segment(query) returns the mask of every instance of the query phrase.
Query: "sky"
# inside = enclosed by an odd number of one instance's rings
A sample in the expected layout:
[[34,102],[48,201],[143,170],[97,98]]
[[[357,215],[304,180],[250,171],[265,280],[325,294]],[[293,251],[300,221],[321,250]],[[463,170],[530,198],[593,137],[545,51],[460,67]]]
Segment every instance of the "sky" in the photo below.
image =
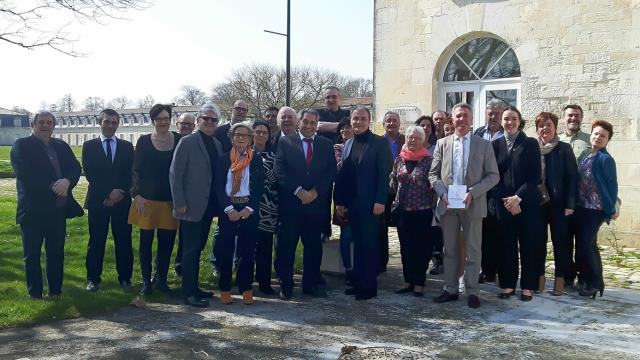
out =
[[[183,85],[194,85],[208,93],[213,85],[223,81],[232,70],[252,63],[266,63],[285,67],[286,37],[264,33],[264,29],[286,33],[286,0],[156,0],[150,8],[140,11],[132,11],[122,15],[128,20],[108,19],[105,24],[86,23],[69,25],[68,29],[79,37],[76,49],[88,55],[75,58],[44,48],[28,50],[0,41],[0,63],[3,69],[0,90],[0,107],[7,108],[18,106],[31,111],[39,110],[43,104],[54,104],[68,92],[79,106],[89,96],[101,97],[107,101],[122,95],[134,100],[151,94],[157,102],[171,102]],[[291,0],[291,66],[310,65],[337,71],[346,76],[373,78],[373,0]]]

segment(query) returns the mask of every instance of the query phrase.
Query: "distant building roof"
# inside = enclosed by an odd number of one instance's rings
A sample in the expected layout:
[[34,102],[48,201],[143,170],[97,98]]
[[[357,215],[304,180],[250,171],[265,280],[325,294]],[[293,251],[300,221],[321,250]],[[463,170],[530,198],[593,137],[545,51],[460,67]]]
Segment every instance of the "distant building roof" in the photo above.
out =
[[0,115],[23,115],[19,113],[12,110],[7,109],[3,108],[0,107]]

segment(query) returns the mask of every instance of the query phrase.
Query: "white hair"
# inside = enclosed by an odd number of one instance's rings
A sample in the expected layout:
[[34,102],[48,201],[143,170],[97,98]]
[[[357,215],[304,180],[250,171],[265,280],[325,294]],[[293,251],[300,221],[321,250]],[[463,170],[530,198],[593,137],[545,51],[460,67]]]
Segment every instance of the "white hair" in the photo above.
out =
[[206,113],[210,111],[214,113],[216,118],[220,120],[221,116],[220,110],[219,109],[215,104],[211,103],[203,105],[199,110],[198,113],[198,117],[205,115],[206,117]]
[[409,125],[405,130],[405,136],[407,137],[411,135],[412,133],[416,133],[420,136],[423,141],[427,140],[425,139],[426,135],[423,128],[419,126],[415,125]]

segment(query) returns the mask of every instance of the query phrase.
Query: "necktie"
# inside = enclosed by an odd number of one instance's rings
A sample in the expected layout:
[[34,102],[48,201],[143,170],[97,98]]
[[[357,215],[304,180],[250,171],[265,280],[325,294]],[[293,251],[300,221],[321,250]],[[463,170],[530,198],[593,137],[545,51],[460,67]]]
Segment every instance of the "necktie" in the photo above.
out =
[[304,141],[305,141],[307,145],[306,154],[305,158],[307,166],[309,166],[311,165],[312,155],[313,152],[312,147],[313,139],[309,138],[305,138]]
[[514,144],[513,140],[510,137],[506,137],[506,140],[508,151],[512,151],[511,150]]
[[109,161],[109,162],[113,162],[113,158],[112,154],[111,143],[112,139],[108,138],[106,140],[105,138],[106,146],[106,154]]

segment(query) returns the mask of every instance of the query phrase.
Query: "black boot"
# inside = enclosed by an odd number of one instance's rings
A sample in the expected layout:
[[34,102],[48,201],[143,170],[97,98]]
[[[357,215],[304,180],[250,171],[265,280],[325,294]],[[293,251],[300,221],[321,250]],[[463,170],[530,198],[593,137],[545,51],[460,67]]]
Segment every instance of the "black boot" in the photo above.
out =
[[172,292],[170,288],[167,283],[166,279],[163,279],[158,277],[156,278],[155,287],[156,289],[167,295],[171,295]]

